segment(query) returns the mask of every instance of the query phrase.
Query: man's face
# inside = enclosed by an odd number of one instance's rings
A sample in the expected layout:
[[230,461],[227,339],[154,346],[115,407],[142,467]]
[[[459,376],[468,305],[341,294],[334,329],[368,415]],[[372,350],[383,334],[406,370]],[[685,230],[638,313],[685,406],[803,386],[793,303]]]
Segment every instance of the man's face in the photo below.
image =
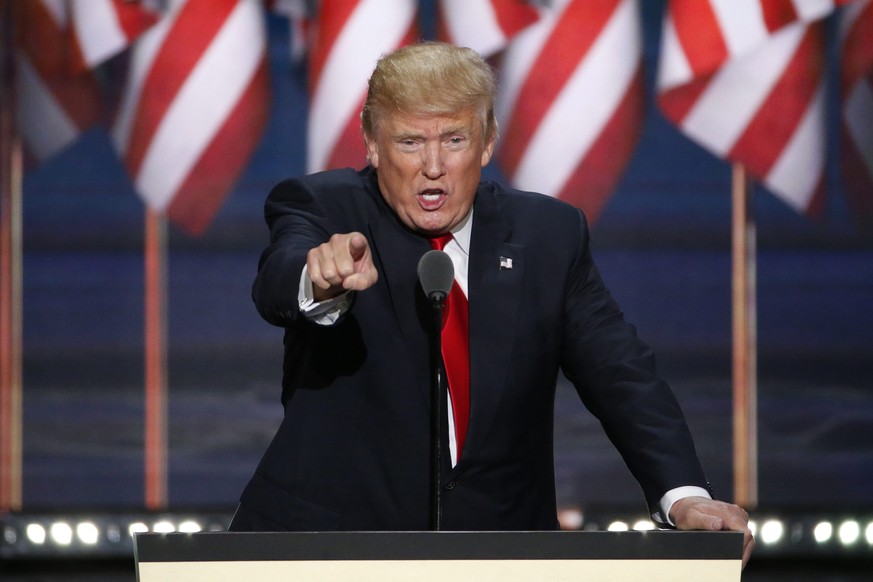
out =
[[443,234],[462,221],[472,207],[481,174],[481,169],[490,161],[495,139],[485,139],[481,120],[473,110],[465,110],[456,114],[444,116],[424,115],[409,115],[396,112],[388,114],[378,123],[371,136],[365,137],[370,161],[377,170],[378,182],[383,196],[405,225],[428,236]]

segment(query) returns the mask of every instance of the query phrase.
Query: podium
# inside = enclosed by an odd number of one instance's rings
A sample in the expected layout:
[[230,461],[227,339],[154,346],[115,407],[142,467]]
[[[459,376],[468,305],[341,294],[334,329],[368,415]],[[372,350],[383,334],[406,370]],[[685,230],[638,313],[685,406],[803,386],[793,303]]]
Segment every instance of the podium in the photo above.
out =
[[138,534],[133,538],[138,582],[209,582],[290,580],[322,582],[345,581],[463,582],[577,581],[584,575],[588,580],[609,581],[633,580],[735,582],[740,581],[743,535],[737,532],[632,531],[624,532],[428,532],[206,533]]

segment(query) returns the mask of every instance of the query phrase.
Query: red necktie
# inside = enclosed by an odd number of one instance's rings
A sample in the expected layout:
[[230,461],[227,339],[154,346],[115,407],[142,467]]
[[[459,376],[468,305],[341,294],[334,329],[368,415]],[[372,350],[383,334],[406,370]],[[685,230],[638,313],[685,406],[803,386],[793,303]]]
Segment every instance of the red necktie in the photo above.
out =
[[[457,459],[460,459],[467,430],[470,406],[470,380],[468,322],[468,300],[455,279],[445,305],[443,315],[443,327],[441,333],[442,352],[452,403],[457,449]],[[451,233],[429,240],[433,249],[440,250],[452,239]]]

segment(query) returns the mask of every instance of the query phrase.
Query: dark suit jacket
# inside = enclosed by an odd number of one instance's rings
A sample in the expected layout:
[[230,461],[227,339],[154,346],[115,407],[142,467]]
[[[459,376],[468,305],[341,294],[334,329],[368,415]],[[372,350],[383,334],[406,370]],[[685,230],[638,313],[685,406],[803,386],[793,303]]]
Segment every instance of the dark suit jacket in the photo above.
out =
[[[269,322],[286,329],[283,390],[284,420],[243,494],[240,505],[290,530],[424,530],[428,528],[429,420],[428,327],[431,318],[415,273],[420,256],[430,249],[428,241],[405,228],[380,195],[373,170],[341,170],[285,181],[271,191],[265,210],[272,241],[262,256],[252,294],[260,314]],[[573,382],[584,404],[597,417],[640,484],[652,512],[665,491],[680,485],[706,485],[684,418],[669,388],[654,375],[653,355],[625,319],[602,282],[590,255],[588,229],[582,212],[562,202],[483,181],[475,199],[468,277],[471,377],[471,417],[461,462],[444,472],[443,523],[446,530],[536,530],[557,528],[553,456],[554,393],[559,370]],[[380,278],[374,287],[356,294],[353,305],[339,323],[325,328],[302,318],[297,307],[298,286],[307,251],[337,233],[362,232],[370,243]],[[512,259],[512,269],[499,269],[501,256]]]

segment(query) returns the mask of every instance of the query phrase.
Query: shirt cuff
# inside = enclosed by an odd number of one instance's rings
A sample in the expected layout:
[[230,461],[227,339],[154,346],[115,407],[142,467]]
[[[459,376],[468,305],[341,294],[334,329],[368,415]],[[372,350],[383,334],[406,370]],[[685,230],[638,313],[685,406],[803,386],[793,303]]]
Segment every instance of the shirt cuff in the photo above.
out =
[[326,326],[333,325],[349,310],[353,296],[353,291],[347,291],[333,298],[319,302],[314,301],[313,286],[305,265],[301,274],[298,292],[298,301],[301,314],[313,323]]
[[661,514],[656,514],[653,516],[656,521],[674,526],[675,525],[670,517],[670,512],[674,504],[681,499],[694,496],[712,499],[711,495],[707,489],[696,486],[683,486],[673,489],[664,494],[659,503]]

